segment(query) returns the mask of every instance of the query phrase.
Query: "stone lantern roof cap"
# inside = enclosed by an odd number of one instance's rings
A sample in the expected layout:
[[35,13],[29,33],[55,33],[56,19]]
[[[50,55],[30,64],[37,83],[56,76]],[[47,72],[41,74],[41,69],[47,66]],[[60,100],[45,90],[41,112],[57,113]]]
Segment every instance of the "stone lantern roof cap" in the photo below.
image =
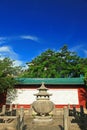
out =
[[38,90],[40,91],[36,94],[33,95],[37,96],[51,96],[53,94],[50,94],[46,91],[49,89],[45,87],[44,83],[42,83],[41,87],[36,90]]
[[40,87],[36,90],[40,90],[38,91],[42,90],[47,91],[49,89],[45,87],[44,83],[43,81],[41,87]]

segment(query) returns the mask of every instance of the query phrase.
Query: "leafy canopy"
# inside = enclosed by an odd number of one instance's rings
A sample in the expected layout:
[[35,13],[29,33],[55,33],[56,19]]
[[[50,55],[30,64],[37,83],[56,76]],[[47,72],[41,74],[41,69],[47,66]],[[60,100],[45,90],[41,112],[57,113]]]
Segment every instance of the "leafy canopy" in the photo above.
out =
[[87,58],[82,58],[78,56],[76,52],[73,52],[68,49],[67,45],[65,45],[58,51],[56,51],[49,49],[44,52],[43,52],[38,56],[32,60],[33,61],[27,63],[28,67],[29,68],[25,71],[24,72],[21,76],[21,77],[38,78],[51,78],[72,77],[80,77],[80,76],[85,74],[85,70],[87,67]]
[[5,59],[0,59],[0,93],[2,93],[6,91],[8,90],[6,89],[12,89],[13,88],[15,83],[16,83],[16,81],[14,77],[17,76],[20,71],[18,70],[21,70],[20,67],[14,67],[13,65],[13,61],[8,58],[3,58]]

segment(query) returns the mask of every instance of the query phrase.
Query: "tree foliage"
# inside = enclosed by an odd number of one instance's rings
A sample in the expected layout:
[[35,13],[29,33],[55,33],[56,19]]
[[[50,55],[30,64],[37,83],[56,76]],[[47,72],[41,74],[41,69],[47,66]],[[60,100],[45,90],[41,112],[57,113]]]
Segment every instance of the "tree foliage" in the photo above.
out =
[[0,93],[2,93],[6,91],[8,90],[6,89],[12,89],[14,85],[16,82],[15,78],[14,77],[18,75],[19,71],[20,69],[21,71],[20,67],[14,67],[13,65],[13,61],[8,58],[3,58],[5,59],[0,59]]
[[56,51],[49,49],[44,52],[43,52],[38,56],[32,60],[33,61],[27,63],[28,67],[28,69],[23,73],[22,77],[39,78],[52,78],[69,77],[80,77],[80,76],[85,74],[85,71],[87,67],[87,58],[82,58],[78,56],[76,52],[73,52],[68,49],[67,45],[65,45],[58,51]]

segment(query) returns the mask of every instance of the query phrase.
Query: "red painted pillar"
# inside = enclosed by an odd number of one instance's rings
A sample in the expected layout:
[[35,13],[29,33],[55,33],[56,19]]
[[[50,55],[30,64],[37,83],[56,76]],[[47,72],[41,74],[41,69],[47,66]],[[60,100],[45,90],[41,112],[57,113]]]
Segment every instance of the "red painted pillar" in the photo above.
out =
[[5,93],[0,93],[0,107],[3,107],[1,106],[6,104],[6,96],[7,92],[3,92]]

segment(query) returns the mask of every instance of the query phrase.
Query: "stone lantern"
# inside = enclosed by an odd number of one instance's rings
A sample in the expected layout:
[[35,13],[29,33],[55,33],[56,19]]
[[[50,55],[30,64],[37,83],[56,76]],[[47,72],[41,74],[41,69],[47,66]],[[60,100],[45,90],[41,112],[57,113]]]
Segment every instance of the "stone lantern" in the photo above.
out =
[[50,94],[46,91],[48,90],[45,86],[43,82],[41,86],[41,87],[36,90],[40,90],[39,91],[37,94],[33,94],[36,96],[36,101],[33,102],[32,105],[33,110],[36,112],[38,117],[50,117],[49,114],[49,113],[53,111],[54,107],[54,103],[52,101],[51,102],[49,97],[53,94]]

